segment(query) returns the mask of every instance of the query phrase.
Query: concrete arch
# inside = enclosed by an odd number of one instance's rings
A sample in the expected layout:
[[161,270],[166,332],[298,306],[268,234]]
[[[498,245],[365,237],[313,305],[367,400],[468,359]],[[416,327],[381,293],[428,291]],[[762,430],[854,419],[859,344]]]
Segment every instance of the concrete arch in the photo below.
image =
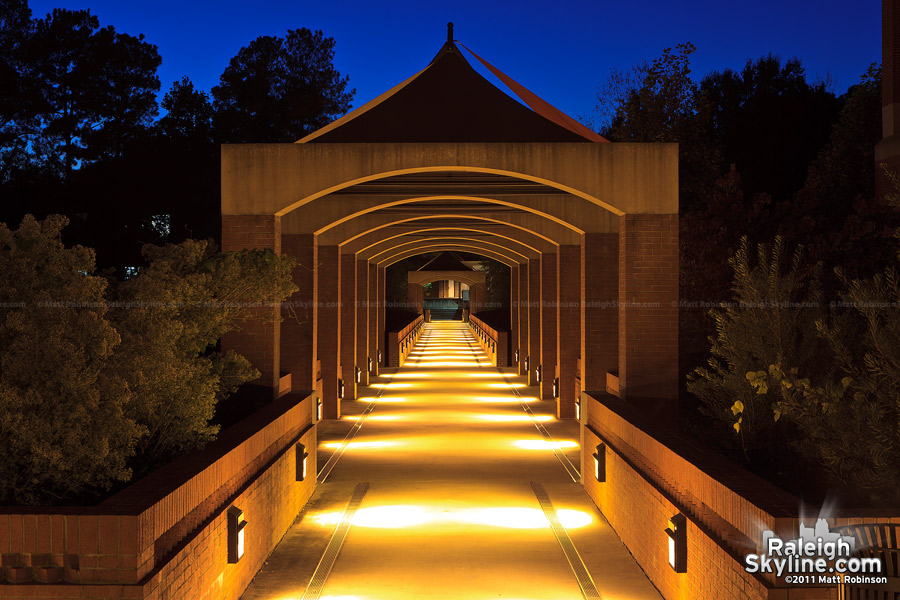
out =
[[499,253],[515,258],[518,262],[522,262],[539,257],[540,253],[528,248],[513,248],[506,244],[498,243],[482,239],[473,239],[452,235],[436,236],[425,238],[415,238],[399,240],[392,244],[379,247],[374,247],[369,250],[357,254],[357,259],[380,262],[383,256],[387,255],[395,249],[401,249],[418,243],[427,244],[436,244],[454,242],[477,244],[481,247],[491,249]]
[[[516,201],[473,195],[440,195],[426,196],[414,195],[385,198],[351,194],[344,194],[319,198],[307,204],[303,211],[294,211],[282,217],[284,233],[312,233],[321,234],[359,216],[379,210],[418,202],[459,200],[477,202],[522,210],[550,220],[579,234],[587,232],[617,232],[618,217],[600,207],[564,194],[520,196]],[[337,212],[334,207],[339,204],[341,212]]]
[[320,233],[317,239],[321,245],[343,245],[377,230],[415,221],[427,221],[439,219],[463,219],[503,225],[526,232],[530,236],[535,236],[550,243],[575,245],[581,242],[581,235],[551,220],[540,217],[533,213],[506,214],[500,213],[493,216],[443,213],[418,215],[413,217],[398,219],[392,214],[379,214],[370,212]]
[[408,143],[312,144],[247,144],[222,146],[222,214],[263,214],[283,216],[316,199],[362,183],[399,175],[435,172],[468,172],[493,174],[531,181],[580,197],[615,214],[678,214],[677,144],[497,143],[470,142],[451,144]]
[[413,229],[388,227],[374,231],[341,246],[341,254],[357,253],[370,247],[385,243],[402,236],[420,236],[432,233],[457,232],[467,232],[463,235],[480,237],[489,236],[522,246],[537,252],[545,253],[554,252],[558,245],[542,239],[526,231],[500,226],[480,226],[476,224],[469,227],[450,226],[434,227],[424,227]]

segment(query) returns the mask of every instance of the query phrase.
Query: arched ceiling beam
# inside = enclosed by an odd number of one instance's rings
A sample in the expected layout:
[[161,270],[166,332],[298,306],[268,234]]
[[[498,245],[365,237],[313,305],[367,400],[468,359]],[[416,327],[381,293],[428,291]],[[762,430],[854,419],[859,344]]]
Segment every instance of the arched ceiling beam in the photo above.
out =
[[618,217],[600,207],[566,194],[526,195],[513,198],[499,198],[471,195],[411,195],[373,196],[358,194],[341,194],[319,198],[309,203],[303,211],[292,211],[282,217],[282,233],[321,233],[367,213],[412,204],[420,204],[424,212],[436,210],[428,207],[426,203],[449,203],[459,201],[469,204],[464,210],[484,211],[522,210],[550,220],[579,234],[586,232],[608,233],[618,231]]
[[373,211],[329,228],[318,234],[318,242],[323,245],[335,245],[344,244],[375,230],[404,223],[423,222],[436,223],[441,220],[475,220],[509,226],[527,232],[528,236],[537,236],[551,243],[562,245],[578,245],[581,241],[581,235],[569,228],[537,214],[528,212],[503,212],[471,214],[447,213],[425,214],[407,217],[392,211]]
[[478,237],[491,236],[517,243],[539,252],[546,253],[558,251],[558,246],[526,231],[501,224],[480,223],[476,221],[471,221],[472,225],[451,225],[430,227],[428,223],[422,224],[413,221],[407,225],[390,226],[375,230],[341,246],[341,254],[354,254],[376,244],[404,235],[413,235],[424,236],[432,233],[439,234],[450,231],[457,232],[466,232],[466,235],[473,235]]
[[385,258],[394,254],[408,249],[429,247],[436,248],[453,244],[463,246],[487,250],[506,257],[518,263],[526,262],[531,258],[538,258],[539,254],[528,251],[528,254],[523,254],[504,246],[484,240],[477,240],[461,239],[456,237],[417,239],[406,240],[393,246],[382,249],[376,253],[361,253],[357,255],[357,259],[378,263],[382,262]]
[[495,259],[511,268],[521,263],[503,254],[476,245],[472,245],[461,243],[428,245],[396,251],[382,261],[378,263],[378,266],[387,267],[408,257],[430,252],[441,251],[448,251],[467,252]]
[[375,256],[389,249],[413,242],[435,240],[452,240],[483,241],[493,247],[500,249],[505,248],[516,255],[528,258],[537,258],[542,254],[537,250],[517,242],[496,236],[474,235],[470,232],[463,232],[448,230],[429,235],[413,234],[403,234],[386,239],[361,250],[355,254],[361,259]]

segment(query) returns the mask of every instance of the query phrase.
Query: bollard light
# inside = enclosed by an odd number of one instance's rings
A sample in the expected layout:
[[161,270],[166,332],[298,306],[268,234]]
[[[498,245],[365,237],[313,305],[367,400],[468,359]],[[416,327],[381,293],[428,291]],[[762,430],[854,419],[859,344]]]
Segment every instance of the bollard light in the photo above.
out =
[[296,481],[301,482],[305,480],[307,474],[308,464],[308,459],[309,455],[304,444],[298,442],[295,447],[296,463]]
[[244,553],[244,530],[247,524],[242,511],[235,506],[231,506],[227,512],[227,539],[228,563],[234,564],[238,562],[242,557]]
[[668,546],[669,564],[676,573],[685,573],[687,569],[687,562],[686,523],[686,519],[683,515],[679,513],[670,518],[668,522],[669,526],[665,531],[668,538]]
[[594,459],[594,467],[595,477],[598,482],[606,482],[606,448],[604,443],[599,443],[596,447],[596,452],[592,455]]

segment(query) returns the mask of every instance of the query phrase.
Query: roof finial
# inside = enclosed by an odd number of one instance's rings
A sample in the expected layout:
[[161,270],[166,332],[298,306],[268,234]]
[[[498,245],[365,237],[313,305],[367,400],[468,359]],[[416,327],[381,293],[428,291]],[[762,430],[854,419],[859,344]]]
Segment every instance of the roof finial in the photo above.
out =
[[448,22],[447,26],[448,28],[447,41],[450,43],[454,42],[453,41],[453,29],[454,25],[453,22]]

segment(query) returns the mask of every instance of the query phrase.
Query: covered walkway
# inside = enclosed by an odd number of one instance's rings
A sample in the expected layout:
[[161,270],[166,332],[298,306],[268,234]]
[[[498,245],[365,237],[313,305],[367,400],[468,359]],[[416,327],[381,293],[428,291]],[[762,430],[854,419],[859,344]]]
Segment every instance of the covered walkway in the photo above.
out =
[[631,600],[661,598],[579,484],[579,423],[554,419],[555,402],[539,399],[539,393],[512,369],[493,368],[464,323],[430,323],[402,368],[382,372],[347,405],[343,419],[319,423],[319,484],[311,500],[242,597],[246,600],[375,600],[468,599],[564,600],[584,598]]

